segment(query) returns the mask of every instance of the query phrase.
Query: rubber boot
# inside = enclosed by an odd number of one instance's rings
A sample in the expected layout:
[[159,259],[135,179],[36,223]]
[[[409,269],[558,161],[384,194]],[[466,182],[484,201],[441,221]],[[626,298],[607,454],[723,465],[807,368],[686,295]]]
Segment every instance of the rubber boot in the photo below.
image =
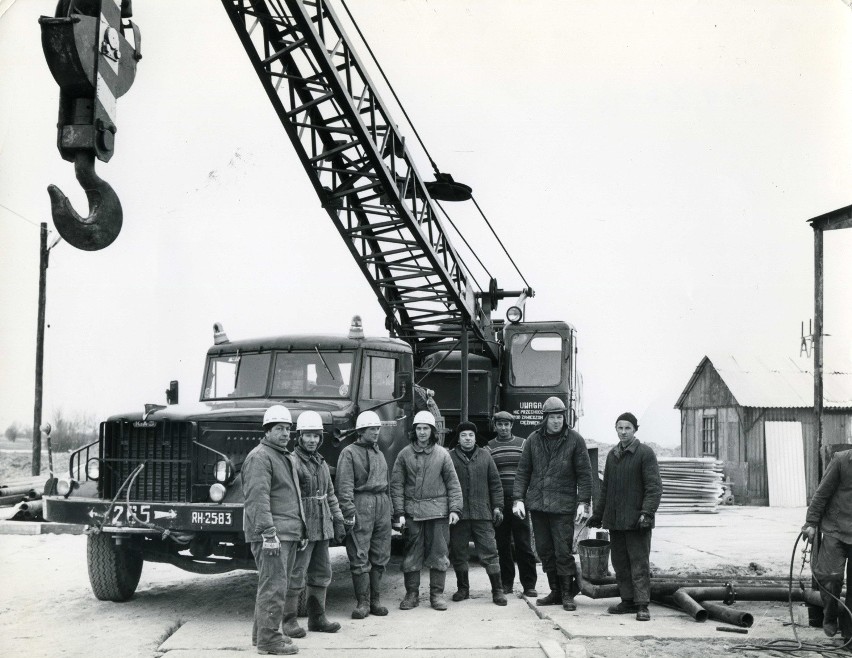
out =
[[293,655],[298,653],[298,647],[292,643],[290,644],[281,644],[275,647],[266,649],[257,649],[257,653],[261,655]]
[[292,590],[288,589],[285,598],[282,632],[287,636],[294,638],[300,638],[305,637],[306,631],[299,625],[297,620],[299,600],[302,590]]
[[369,615],[370,609],[369,589],[370,585],[369,578],[369,573],[361,573],[357,574],[353,573],[352,576],[353,586],[357,602],[356,606],[351,615],[352,619],[364,619]]
[[561,601],[563,609],[567,611],[575,611],[577,608],[574,599],[574,575],[563,575],[559,576],[561,589]]
[[506,606],[508,602],[506,597],[502,588],[502,584],[499,571],[496,573],[489,574],[488,573],[492,588],[492,601],[497,605],[502,606]]
[[370,597],[370,613],[377,616],[386,616],[388,613],[388,609],[381,605],[381,582],[384,571],[374,568],[369,573]]
[[406,594],[399,606],[401,610],[410,610],[419,605],[420,571],[404,572],[404,581],[406,590]]
[[547,596],[537,599],[536,604],[538,606],[558,605],[562,603],[562,596],[560,583],[555,572],[546,572],[547,579],[551,590]]
[[340,624],[336,622],[330,622],[325,615],[326,587],[318,587],[308,585],[307,592],[308,630],[316,632],[335,633],[341,628]]
[[444,594],[444,590],[446,578],[446,572],[435,569],[430,569],[430,604],[433,609],[440,611],[447,611],[447,603]]
[[469,570],[455,570],[455,573],[457,581],[457,590],[451,597],[454,602],[458,602],[469,598]]

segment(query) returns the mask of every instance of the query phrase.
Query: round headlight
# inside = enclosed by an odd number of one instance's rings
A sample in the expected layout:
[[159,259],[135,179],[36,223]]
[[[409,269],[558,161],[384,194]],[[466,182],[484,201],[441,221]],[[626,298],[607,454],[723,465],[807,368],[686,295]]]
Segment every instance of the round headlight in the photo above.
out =
[[216,483],[211,486],[209,490],[209,497],[211,501],[216,502],[221,502],[225,496],[226,490],[225,486],[219,483]]
[[86,475],[89,480],[99,480],[100,461],[96,458],[92,458],[86,462]]
[[231,478],[231,467],[229,462],[225,460],[219,460],[214,467],[214,477],[217,482],[226,483]]
[[506,316],[508,321],[512,323],[516,323],[521,321],[522,317],[522,309],[516,306],[511,306],[507,311]]
[[56,487],[56,491],[58,495],[64,496],[68,496],[70,494],[72,487],[72,482],[68,479],[62,478],[57,481]]

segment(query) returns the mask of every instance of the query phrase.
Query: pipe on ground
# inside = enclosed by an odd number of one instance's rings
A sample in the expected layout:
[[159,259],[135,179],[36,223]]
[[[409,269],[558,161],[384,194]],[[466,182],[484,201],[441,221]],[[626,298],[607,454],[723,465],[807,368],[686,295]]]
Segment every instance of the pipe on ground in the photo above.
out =
[[734,609],[729,606],[722,604],[707,602],[700,604],[706,609],[708,618],[744,628],[749,628],[753,625],[754,619],[753,615],[746,611]]
[[[794,589],[790,591],[787,587],[737,587],[732,588],[726,587],[688,587],[680,588],[672,594],[672,600],[685,612],[700,622],[706,621],[708,615],[707,610],[699,603],[706,601],[724,601],[728,600],[757,601],[787,601],[804,602],[814,605],[821,605],[821,600],[818,593],[811,590]],[[652,588],[652,597],[655,594]]]

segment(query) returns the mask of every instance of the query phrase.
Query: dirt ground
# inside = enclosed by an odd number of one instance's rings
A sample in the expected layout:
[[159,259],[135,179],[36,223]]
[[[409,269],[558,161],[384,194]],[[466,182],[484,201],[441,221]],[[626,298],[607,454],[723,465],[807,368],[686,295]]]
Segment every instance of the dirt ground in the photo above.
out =
[[[424,572],[420,607],[406,613],[397,609],[404,592],[397,557],[392,560],[386,579],[388,617],[355,621],[350,618],[353,600],[344,551],[332,549],[335,578],[329,593],[329,616],[344,626],[334,635],[311,633],[298,643],[304,656],[366,656],[531,658],[537,656],[648,658],[726,656],[782,656],[780,652],[757,651],[736,646],[794,639],[787,603],[735,603],[753,614],[756,621],[745,636],[717,631],[718,622],[697,623],[680,611],[652,604],[650,623],[606,615],[606,607],[615,600],[577,597],[578,612],[568,613],[557,606],[542,608],[514,593],[506,607],[492,605],[485,572],[477,563],[471,570],[472,597],[442,613],[429,609],[425,594],[428,573]],[[245,570],[217,576],[190,575],[169,565],[146,563],[136,596],[122,604],[98,602],[90,592],[85,563],[85,537],[80,535],[35,535],[7,534],[17,528],[39,529],[33,524],[9,527],[15,522],[0,522],[2,600],[0,604],[0,648],[3,656],[110,656],[182,658],[256,656],[249,642],[256,576]],[[753,575],[785,576],[788,572],[790,557],[804,510],[771,510],[767,508],[727,508],[717,515],[659,516],[651,558],[657,575],[694,574],[746,577]],[[807,642],[828,643],[820,630],[806,627],[806,609],[797,605],[794,611],[800,637]],[[456,589],[453,575],[447,577],[448,594]],[[544,594],[546,580],[540,575],[538,589]]]

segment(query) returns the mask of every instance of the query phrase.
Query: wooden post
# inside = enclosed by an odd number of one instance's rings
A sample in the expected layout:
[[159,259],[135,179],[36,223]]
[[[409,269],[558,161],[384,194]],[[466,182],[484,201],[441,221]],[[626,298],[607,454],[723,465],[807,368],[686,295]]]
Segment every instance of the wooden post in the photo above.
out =
[[814,349],[814,406],[816,445],[818,453],[817,467],[818,483],[821,479],[825,468],[825,453],[823,441],[823,326],[824,292],[823,255],[823,229],[819,223],[814,223],[814,258],[815,262],[814,271],[814,302],[815,300],[813,341]]
[[46,275],[48,264],[49,251],[47,247],[47,224],[43,221],[40,225],[40,253],[39,286],[36,353],[34,411],[32,437],[32,475],[39,475],[41,470],[41,432],[43,389],[43,373],[44,339],[46,296]]
[[823,324],[824,295],[823,236],[824,231],[852,228],[852,204],[808,220],[814,231],[814,293],[815,311],[813,338],[814,354],[814,404],[818,481],[821,480],[829,455],[824,443],[823,406],[823,379],[824,375]]

